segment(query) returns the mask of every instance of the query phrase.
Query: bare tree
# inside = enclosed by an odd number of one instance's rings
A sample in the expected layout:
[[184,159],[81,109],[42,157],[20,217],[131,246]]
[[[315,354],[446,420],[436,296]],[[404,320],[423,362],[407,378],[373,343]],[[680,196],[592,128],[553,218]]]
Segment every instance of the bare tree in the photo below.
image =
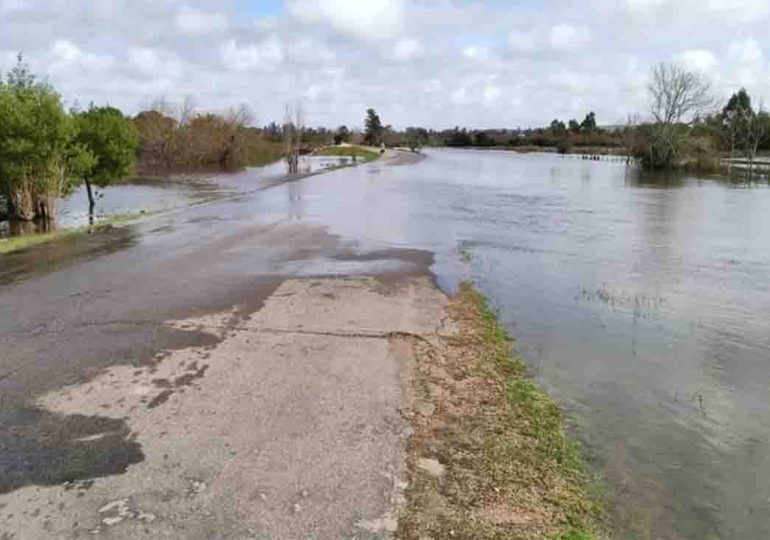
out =
[[227,122],[238,128],[246,127],[252,123],[254,118],[252,112],[246,104],[242,104],[236,108],[230,108],[226,116]]
[[284,155],[287,163],[288,173],[291,175],[299,173],[299,158],[303,127],[303,117],[301,104],[297,103],[294,107],[288,104],[285,107],[283,133]]
[[702,74],[690,71],[676,64],[659,64],[653,68],[648,89],[650,96],[650,108],[654,122],[652,126],[646,158],[648,165],[654,167],[671,166],[676,162],[678,146],[677,133],[681,131],[680,127],[690,125],[712,108],[715,102],[712,96],[710,83]]
[[194,97],[187,95],[178,107],[177,112],[177,120],[180,127],[186,126],[196,115],[196,108]]
[[640,123],[640,119],[638,114],[629,114],[623,126],[621,133],[621,139],[626,159],[626,164],[630,163],[632,158],[636,153],[638,145],[638,127]]
[[710,83],[702,74],[690,71],[676,64],[666,64],[662,63],[653,68],[648,88],[651,98],[651,112],[655,121],[660,124],[667,125],[678,123],[689,124],[709,110],[714,104]]

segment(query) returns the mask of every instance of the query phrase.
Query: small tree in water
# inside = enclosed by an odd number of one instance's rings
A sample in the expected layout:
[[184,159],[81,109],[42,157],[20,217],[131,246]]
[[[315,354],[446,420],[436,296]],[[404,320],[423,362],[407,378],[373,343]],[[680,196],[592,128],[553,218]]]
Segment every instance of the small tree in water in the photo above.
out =
[[299,159],[303,128],[302,110],[299,104],[293,108],[287,104],[285,108],[285,116],[283,128],[283,134],[284,156],[287,164],[288,174],[293,175],[299,173]]
[[713,102],[710,85],[703,75],[688,70],[675,64],[661,64],[653,68],[648,89],[651,100],[651,111],[654,122],[647,130],[645,149],[641,157],[646,165],[651,168],[675,167],[683,157],[682,152],[686,145],[690,126],[712,106]]
[[86,162],[81,166],[82,178],[85,184],[89,202],[89,217],[92,222],[95,205],[93,186],[104,187],[111,185],[129,174],[133,170],[135,155],[138,145],[138,136],[134,125],[119,110],[111,107],[92,107],[88,111],[74,114],[78,130],[75,140],[93,158],[90,163]]

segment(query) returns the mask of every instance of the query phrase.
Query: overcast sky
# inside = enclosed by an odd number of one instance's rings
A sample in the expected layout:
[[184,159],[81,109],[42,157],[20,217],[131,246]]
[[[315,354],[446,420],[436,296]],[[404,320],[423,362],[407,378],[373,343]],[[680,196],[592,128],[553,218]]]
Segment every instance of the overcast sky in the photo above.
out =
[[171,0],[0,0],[0,70],[11,68],[17,51],[22,51],[32,68],[56,86],[69,104],[108,103],[133,113],[162,96],[174,101],[190,95],[201,109],[219,110],[245,102],[252,110],[259,124],[281,119],[284,103],[301,100],[308,125],[361,125],[366,107],[376,107],[384,122],[401,128],[408,125],[494,127],[542,125],[555,118],[581,118],[594,109],[601,125],[621,122],[629,112],[645,112],[645,87],[650,66],[661,61],[677,61],[708,73],[721,97],[745,86],[753,96],[770,98],[770,73],[767,57],[770,40],[770,0]]

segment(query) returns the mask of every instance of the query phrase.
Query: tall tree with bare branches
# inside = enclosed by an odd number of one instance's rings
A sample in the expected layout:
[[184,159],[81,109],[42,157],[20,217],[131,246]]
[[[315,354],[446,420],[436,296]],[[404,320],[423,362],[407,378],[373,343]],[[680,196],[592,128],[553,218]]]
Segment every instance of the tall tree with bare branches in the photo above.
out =
[[710,83],[703,74],[688,70],[680,65],[662,63],[652,69],[648,90],[650,97],[650,111],[654,122],[649,133],[647,153],[645,160],[649,166],[656,168],[673,166],[677,161],[678,157],[679,138],[697,119],[702,117],[714,104]]

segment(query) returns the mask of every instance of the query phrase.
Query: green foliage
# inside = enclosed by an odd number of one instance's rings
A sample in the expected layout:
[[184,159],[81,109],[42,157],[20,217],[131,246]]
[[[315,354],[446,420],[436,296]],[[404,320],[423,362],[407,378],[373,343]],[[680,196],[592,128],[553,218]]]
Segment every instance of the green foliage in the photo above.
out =
[[39,245],[74,237],[81,234],[92,233],[106,230],[123,225],[151,214],[141,210],[141,212],[116,215],[93,224],[75,228],[55,230],[48,232],[18,236],[6,238],[0,238],[0,255],[3,255],[31,248]]
[[445,145],[452,147],[458,147],[473,146],[473,140],[467,129],[460,129],[457,127],[455,127],[445,140]]
[[558,136],[562,136],[566,134],[567,129],[564,123],[558,119],[554,119],[550,124],[550,128],[553,134]]
[[375,110],[370,108],[366,112],[364,142],[371,146],[376,146],[381,143],[383,134],[385,130],[378,115]]
[[5,83],[0,86],[0,186],[9,199],[13,212],[20,218],[31,219],[37,215],[52,218],[54,200],[72,187],[72,170],[87,165],[88,157],[83,155],[83,149],[71,145],[76,129],[71,117],[65,112],[58,94],[48,84],[37,82],[19,56],[18,64],[8,75]]
[[424,128],[410,127],[406,129],[405,136],[407,146],[414,152],[419,152],[429,141],[430,137],[428,131]]
[[350,132],[346,125],[341,125],[337,130],[334,136],[334,144],[339,145],[343,143],[349,142],[350,138]]
[[358,159],[362,159],[365,161],[371,161],[379,158],[381,154],[366,149],[353,146],[346,146],[344,147],[334,146],[318,149],[317,155],[325,156],[352,157]]
[[597,125],[595,116],[595,112],[589,112],[583,121],[580,125],[580,130],[586,132],[591,132],[597,130]]
[[722,111],[722,116],[726,118],[730,113],[735,112],[753,111],[751,103],[751,99],[744,87],[737,92],[733,94],[725,106]]
[[78,128],[75,142],[91,155],[92,159],[89,167],[87,162],[79,168],[80,176],[87,181],[101,187],[110,185],[130,174],[133,168],[136,150],[138,146],[138,134],[130,119],[126,118],[120,110],[110,107],[91,107],[88,111],[76,113],[74,117]]
[[473,144],[476,146],[486,147],[487,146],[491,146],[495,143],[493,141],[487,133],[483,131],[479,131],[474,134],[473,140]]

